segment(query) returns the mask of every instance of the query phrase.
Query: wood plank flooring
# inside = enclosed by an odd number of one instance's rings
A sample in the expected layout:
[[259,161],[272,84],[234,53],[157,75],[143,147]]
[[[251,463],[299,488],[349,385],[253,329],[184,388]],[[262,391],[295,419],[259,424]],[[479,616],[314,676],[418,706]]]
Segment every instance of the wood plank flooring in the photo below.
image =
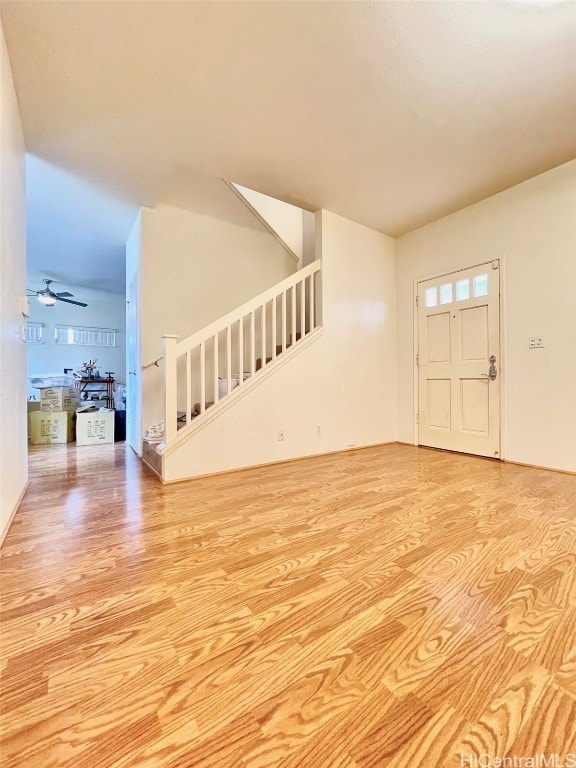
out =
[[122,444],[96,447],[55,446],[32,449],[31,485],[0,553],[1,597],[1,768],[263,768],[446,768],[471,764],[474,755],[523,756],[576,753],[576,477],[406,446],[390,445],[163,487]]

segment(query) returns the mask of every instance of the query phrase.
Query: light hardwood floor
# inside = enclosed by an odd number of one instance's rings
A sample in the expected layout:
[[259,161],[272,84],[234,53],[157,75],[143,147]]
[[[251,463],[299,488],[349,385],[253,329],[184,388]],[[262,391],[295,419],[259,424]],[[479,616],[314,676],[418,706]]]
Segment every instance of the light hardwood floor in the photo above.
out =
[[24,768],[189,768],[440,768],[473,765],[471,755],[513,756],[576,752],[576,477],[406,446],[390,445],[163,487],[123,445],[82,448],[68,446],[33,449],[31,456],[31,485],[1,551],[1,766]]

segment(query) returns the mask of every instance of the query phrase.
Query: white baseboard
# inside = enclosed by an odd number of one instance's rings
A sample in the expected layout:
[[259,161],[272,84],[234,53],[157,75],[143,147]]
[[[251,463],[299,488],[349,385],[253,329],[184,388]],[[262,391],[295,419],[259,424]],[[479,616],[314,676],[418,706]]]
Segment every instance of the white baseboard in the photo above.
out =
[[28,489],[30,484],[28,479],[8,519],[4,530],[0,532],[0,548],[1,548],[12,523],[22,501]]

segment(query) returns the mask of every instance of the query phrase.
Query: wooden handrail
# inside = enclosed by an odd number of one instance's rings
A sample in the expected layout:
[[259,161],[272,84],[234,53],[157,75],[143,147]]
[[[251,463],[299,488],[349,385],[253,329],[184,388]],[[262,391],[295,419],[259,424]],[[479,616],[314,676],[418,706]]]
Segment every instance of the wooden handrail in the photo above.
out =
[[163,354],[155,359],[141,366],[142,370],[146,369],[153,366],[159,367],[159,362],[164,359],[163,358]]

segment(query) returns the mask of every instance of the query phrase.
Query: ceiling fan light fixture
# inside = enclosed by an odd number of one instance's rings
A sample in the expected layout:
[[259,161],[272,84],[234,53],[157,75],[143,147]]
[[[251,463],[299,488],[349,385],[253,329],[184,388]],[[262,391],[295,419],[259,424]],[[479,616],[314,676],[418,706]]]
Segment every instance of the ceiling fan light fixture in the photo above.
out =
[[40,302],[46,306],[54,306],[55,304],[55,300],[52,296],[45,294],[38,293],[37,297]]

